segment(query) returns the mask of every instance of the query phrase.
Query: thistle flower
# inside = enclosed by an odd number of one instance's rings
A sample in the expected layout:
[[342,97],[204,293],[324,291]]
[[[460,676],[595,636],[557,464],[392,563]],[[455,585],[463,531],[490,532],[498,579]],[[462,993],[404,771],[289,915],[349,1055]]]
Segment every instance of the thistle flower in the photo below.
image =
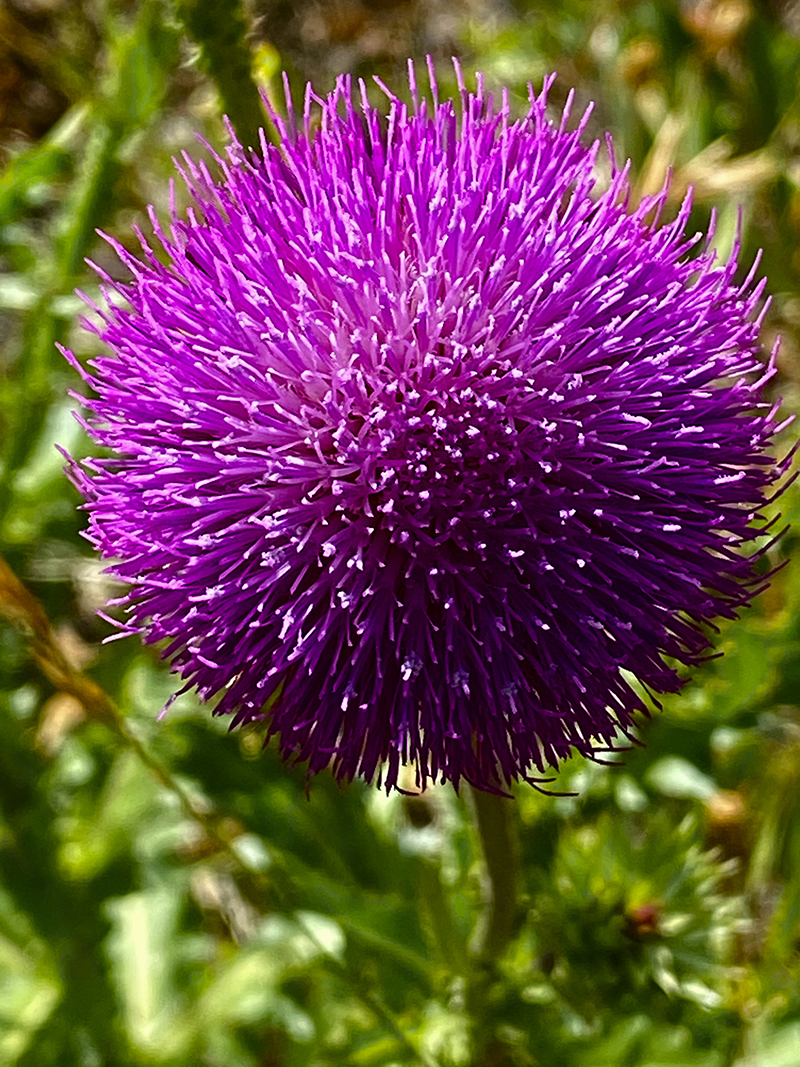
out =
[[283,754],[347,780],[360,776],[395,788],[402,763],[414,765],[418,782],[465,779],[482,789],[537,777],[574,751],[590,756],[629,734],[636,713],[648,711],[642,694],[678,691],[680,665],[695,666],[708,646],[708,623],[733,616],[762,585],[751,544],[765,532],[759,511],[783,469],[768,453],[778,415],[762,398],[775,358],[764,367],[757,347],[763,282],[735,282],[736,260],[718,265],[710,248],[687,236],[688,197],[672,223],[658,227],[667,190],[632,207],[626,167],[597,191],[597,146],[582,143],[589,112],[569,130],[570,97],[557,126],[545,116],[549,79],[523,119],[512,121],[506,93],[497,107],[479,77],[475,94],[460,84],[460,106],[440,101],[431,68],[431,102],[420,99],[410,66],[411,108],[386,90],[389,108],[377,109],[344,77],[326,100],[307,90],[302,120],[274,118],[283,143],[248,152],[234,139],[216,174],[185,156],[181,170],[195,207],[173,215],[169,235],[150,214],[167,266],[141,237],[141,261],[113,243],[133,280],[121,285],[107,277],[98,333],[110,352],[90,364],[87,430],[112,456],[70,467],[90,511],[90,538],[126,586],[124,628],[165,644],[171,667],[235,725],[265,719]]

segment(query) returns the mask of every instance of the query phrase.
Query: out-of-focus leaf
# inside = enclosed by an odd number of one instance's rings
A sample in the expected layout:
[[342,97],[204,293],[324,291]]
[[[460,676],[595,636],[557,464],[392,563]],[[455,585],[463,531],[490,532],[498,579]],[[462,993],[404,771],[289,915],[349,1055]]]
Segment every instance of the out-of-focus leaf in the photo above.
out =
[[174,880],[169,884],[107,902],[106,911],[111,922],[111,932],[106,942],[106,950],[111,961],[126,1030],[132,1043],[143,1052],[156,1052],[160,1060],[168,1060],[186,1042],[186,1032],[177,1024],[181,1005],[175,983],[173,951],[182,899],[180,881]]
[[97,805],[89,810],[73,815],[68,824],[61,853],[61,862],[73,878],[82,880],[94,877],[121,851],[128,849],[157,803],[159,788],[152,775],[131,752],[121,752],[112,767]]
[[51,143],[34,147],[12,160],[0,174],[0,227],[7,225],[20,215],[25,209],[29,200],[35,193],[39,184],[61,178],[70,171],[70,154],[59,146]]
[[748,1067],[755,1057],[760,1067],[796,1067],[800,1045],[800,1022],[796,1021],[780,1027],[771,1028],[764,1034],[756,1038],[746,1056],[736,1060],[733,1067]]
[[678,756],[666,756],[651,766],[645,777],[647,784],[663,795],[673,797],[686,799],[707,800],[717,792],[717,787],[713,780],[688,761]]
[[54,961],[49,956],[46,943],[37,938],[25,915],[15,908],[12,900],[4,893],[0,892],[0,1061],[11,1066],[33,1043],[36,1033],[46,1021],[60,998],[61,990]]

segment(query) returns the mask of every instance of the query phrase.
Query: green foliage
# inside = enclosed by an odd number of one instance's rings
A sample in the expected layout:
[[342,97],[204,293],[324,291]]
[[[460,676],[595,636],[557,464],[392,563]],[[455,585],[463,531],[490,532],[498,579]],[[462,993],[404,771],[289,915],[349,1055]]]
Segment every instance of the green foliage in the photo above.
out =
[[[558,772],[550,797],[525,788],[509,806],[519,835],[518,880],[513,855],[483,854],[469,802],[442,787],[415,799],[314,779],[283,766],[256,731],[232,734],[186,694],[156,721],[175,685],[155,656],[131,640],[100,644],[110,630],[93,612],[112,592],[80,535],[83,520],[54,445],[85,448],[66,393],[79,382],[53,346],[62,339],[88,359],[94,339],[76,330],[76,285],[96,300],[99,287],[82,262],[88,254],[107,272],[119,269],[95,230],[102,226],[126,244],[150,201],[165,215],[172,155],[195,147],[195,130],[217,145],[225,140],[217,99],[244,130],[252,128],[254,91],[243,20],[223,17],[221,5],[108,2],[47,5],[48,56],[39,74],[61,93],[64,114],[40,139],[0,146],[0,416],[2,420],[0,531],[4,557],[41,602],[53,627],[49,635],[10,579],[0,585],[0,842],[0,1062],[11,1067],[388,1067],[399,1064],[613,1067],[795,1067],[800,1039],[800,621],[794,569],[783,570],[746,618],[725,626],[716,643],[723,653],[639,732],[646,743],[606,766],[570,762]],[[717,245],[723,253],[733,241],[740,202],[746,254],[762,246],[776,301],[764,334],[784,333],[782,391],[796,408],[800,200],[797,30],[783,7],[745,1],[596,3],[514,1],[481,20],[458,6],[465,62],[524,95],[524,83],[555,67],[581,103],[598,102],[594,129],[613,128],[618,156],[632,155],[637,194],[654,189],[674,165],[674,201],[693,182],[699,222],[718,209]],[[503,878],[520,890],[508,922],[486,935],[492,889],[503,900]],[[767,568],[794,554],[799,539],[793,532],[768,552]],[[250,26],[255,68],[274,53]],[[115,718],[88,679],[102,687],[125,714]],[[796,524],[800,508],[795,490],[784,508]],[[481,953],[486,942],[503,947],[496,960]],[[196,42],[183,35],[175,14],[182,15]],[[83,36],[102,47],[75,51]]]

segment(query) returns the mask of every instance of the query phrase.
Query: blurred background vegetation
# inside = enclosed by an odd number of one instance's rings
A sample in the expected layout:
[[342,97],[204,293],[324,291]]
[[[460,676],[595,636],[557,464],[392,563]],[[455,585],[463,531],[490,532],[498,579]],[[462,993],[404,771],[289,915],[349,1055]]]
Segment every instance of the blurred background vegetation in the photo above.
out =
[[[277,98],[283,68],[298,96],[307,78],[326,91],[339,71],[378,75],[402,92],[406,57],[432,55],[448,88],[450,55],[511,89],[515,108],[524,109],[527,82],[557,70],[556,103],[575,85],[579,105],[596,102],[590,133],[612,130],[618,158],[632,158],[635,196],[657,189],[672,166],[672,206],[694,185],[698,229],[717,211],[716,246],[731,251],[740,209],[745,264],[761,249],[774,300],[763,330],[766,345],[783,335],[777,391],[791,412],[800,405],[800,4],[795,0],[557,0],[248,0],[246,7],[200,0],[0,0],[0,540],[7,566],[0,573],[0,1063],[9,1067],[264,1067],[415,1064],[567,1067],[796,1067],[800,1060],[800,603],[797,564],[783,570],[745,618],[722,629],[717,659],[640,731],[647,747],[628,754],[621,768],[568,762],[553,787],[578,795],[553,798],[522,788],[513,807],[520,834],[520,894],[512,940],[499,960],[482,963],[473,950],[488,887],[468,801],[444,787],[410,799],[356,786],[340,791],[322,774],[307,792],[302,770],[288,771],[252,732],[230,734],[188,695],[155,721],[175,684],[155,654],[131,640],[100,644],[113,631],[94,613],[112,590],[80,533],[85,521],[54,444],[80,455],[87,450],[68,392],[80,383],[53,346],[61,340],[87,359],[95,343],[77,327],[77,288],[99,295],[86,255],[115,275],[121,269],[94,231],[100,226],[135,250],[131,229],[151,203],[164,215],[174,154],[225,144],[223,108],[247,140],[259,121],[257,85]],[[791,531],[769,554],[774,565],[797,553],[800,534]],[[793,490],[782,500],[784,516],[800,527],[800,496]]]

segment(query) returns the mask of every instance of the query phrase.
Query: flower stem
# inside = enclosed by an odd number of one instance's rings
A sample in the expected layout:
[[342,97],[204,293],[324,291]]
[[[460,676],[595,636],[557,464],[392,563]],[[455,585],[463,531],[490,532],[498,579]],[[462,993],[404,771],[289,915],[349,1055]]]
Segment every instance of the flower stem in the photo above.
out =
[[519,908],[520,868],[518,837],[514,823],[515,807],[513,799],[471,788],[468,793],[468,803],[480,842],[483,856],[483,894],[484,908],[471,937],[469,948],[473,961],[467,984],[467,1009],[471,1022],[474,1064],[478,1067],[496,1062],[496,1037],[491,1020],[492,990],[496,983],[497,967],[514,933]]
[[469,795],[471,807],[482,849],[484,864],[484,912],[475,929],[470,946],[471,953],[476,960],[493,966],[500,959],[512,936],[517,916],[520,877],[519,868],[519,846],[513,819],[514,803],[512,799],[471,788]]

